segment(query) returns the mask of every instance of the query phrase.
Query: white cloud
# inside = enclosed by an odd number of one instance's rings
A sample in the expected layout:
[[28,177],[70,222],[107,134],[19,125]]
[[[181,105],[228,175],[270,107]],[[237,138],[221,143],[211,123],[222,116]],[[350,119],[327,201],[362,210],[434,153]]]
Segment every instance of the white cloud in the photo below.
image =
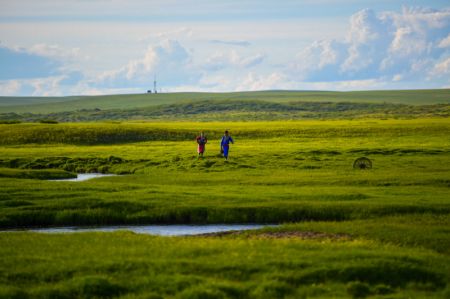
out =
[[284,89],[290,89],[295,86],[293,84],[284,74],[277,72],[272,73],[268,75],[263,75],[255,74],[254,72],[250,72],[243,80],[239,80],[240,82],[235,89],[237,91],[252,91],[261,90]]
[[[436,64],[431,72],[431,74],[432,74],[439,77],[441,76],[450,76],[450,57],[448,57],[448,58]],[[450,78],[448,77],[446,78],[448,79]]]
[[[300,89],[309,90],[326,90],[347,91],[362,90],[385,89],[391,85],[386,84],[386,82],[382,80],[372,79],[368,79],[366,80],[347,80],[332,82],[306,82],[300,84]],[[398,84],[399,88],[402,87]]]
[[48,78],[44,78],[34,79],[30,81],[30,84],[34,89],[32,96],[59,96],[63,95],[61,88],[59,88],[59,84],[62,79],[61,77],[50,77]]
[[3,96],[12,96],[17,95],[18,92],[20,92],[21,86],[21,84],[19,80],[9,80],[7,81],[0,81],[0,95]]
[[55,59],[50,58],[40,55],[33,54],[27,50],[29,49],[0,46],[0,59],[1,63],[0,72],[0,80],[46,77],[60,73],[59,68],[61,67],[61,63]]
[[440,41],[438,45],[439,48],[449,48],[450,46],[450,33],[448,36]]
[[176,40],[187,38],[191,38],[193,34],[193,30],[191,28],[183,26],[184,27],[180,27],[172,29],[159,32],[150,33],[138,39],[140,41],[147,42],[156,40],[167,39],[178,39]]
[[265,59],[265,55],[260,53],[255,54],[247,56],[240,55],[236,50],[232,50],[227,52],[221,51],[215,53],[206,59],[205,63],[203,63],[201,67],[206,70],[212,71],[216,71],[221,70],[227,68],[250,68],[262,63]]
[[368,8],[353,15],[350,19],[350,28],[346,39],[342,41],[336,40],[328,40],[316,41],[299,53],[295,64],[289,69],[292,74],[308,82],[321,81],[334,81],[377,80],[390,78],[394,81],[409,81],[426,80],[429,73],[434,74],[441,70],[442,66],[435,68],[436,64],[450,56],[449,52],[444,49],[450,41],[448,34],[450,30],[450,10],[443,10],[439,11],[419,9],[404,9],[401,13],[385,12],[378,14]]
[[[341,18],[267,20],[237,20],[230,26],[229,20],[211,20],[179,22],[153,20],[149,22],[116,22],[107,20],[92,23],[82,21],[51,23],[4,23],[0,29],[3,40],[15,40],[15,36],[28,36],[24,48],[10,47],[5,53],[0,46],[0,58],[8,57],[7,61],[22,61],[19,69],[9,68],[15,72],[5,71],[5,64],[0,72],[0,95],[5,94],[65,95],[74,93],[95,94],[131,92],[142,92],[152,87],[154,75],[164,91],[180,91],[194,90],[211,91],[255,90],[262,89],[325,89],[336,90],[389,88],[434,87],[448,86],[450,50],[450,9],[433,10],[416,8],[412,9],[405,8],[402,12],[378,12],[368,9],[361,10],[348,19],[348,26],[344,26]],[[31,67],[31,63],[23,63],[25,57],[31,56],[38,59],[32,61],[39,67]],[[92,56],[91,60],[86,59],[85,54]],[[31,25],[35,33],[29,34]],[[73,49],[74,40],[78,46]]]
[[36,44],[32,46],[27,49],[28,52],[37,55],[65,60],[71,59],[76,59],[80,57],[80,48],[73,48],[67,49],[55,44],[51,45],[40,43],[41,44]]
[[238,55],[236,61],[232,61],[237,65],[245,68],[249,68],[257,65],[260,64],[264,61],[266,55],[259,53],[256,54],[251,56],[240,58]]
[[[177,40],[164,39],[157,44],[150,46],[144,54],[142,58],[132,60],[124,66],[116,70],[104,72],[98,79],[94,80],[92,86],[96,88],[126,88],[141,87],[141,89],[152,87],[153,76],[156,76],[158,82],[162,84],[165,90],[175,91],[180,89],[180,86],[188,87],[199,86],[195,89],[209,89],[214,88],[222,90],[226,87],[233,91],[236,87],[235,77],[241,77],[243,70],[252,68],[263,63],[265,59],[265,55],[260,53],[245,55],[239,54],[236,50],[224,51],[218,51],[211,55],[205,60],[195,60],[192,51],[188,49]],[[223,78],[230,75],[232,79],[225,83]],[[213,76],[213,74],[220,71],[221,76]]]
[[135,87],[145,85],[150,85],[154,76],[171,85],[179,84],[191,80],[188,78],[192,75],[190,69],[192,61],[192,54],[176,40],[165,39],[157,45],[150,46],[144,54],[143,58],[132,60],[125,66],[118,70],[105,72],[96,80],[95,84],[100,86],[119,87]]
[[400,74],[397,74],[393,76],[392,80],[395,82],[401,81],[403,78],[404,77]]
[[252,44],[248,41],[242,40],[221,40],[213,39],[215,40],[210,40],[209,43],[214,44],[230,45],[235,46],[247,47],[251,45]]
[[41,43],[33,45],[29,47],[7,46],[0,46],[0,59],[1,63],[0,72],[0,80],[6,80],[42,79],[54,77],[59,77],[63,78],[64,82],[72,84],[82,79],[82,74],[78,70],[77,64],[79,57],[79,49],[67,49],[57,45],[49,45]]
[[339,76],[339,64],[344,58],[346,49],[342,43],[334,40],[323,40],[314,42],[299,53],[296,57],[295,63],[290,68],[294,71],[294,75],[300,80],[314,80],[317,75],[324,81],[324,76],[328,76],[329,80],[335,77]]

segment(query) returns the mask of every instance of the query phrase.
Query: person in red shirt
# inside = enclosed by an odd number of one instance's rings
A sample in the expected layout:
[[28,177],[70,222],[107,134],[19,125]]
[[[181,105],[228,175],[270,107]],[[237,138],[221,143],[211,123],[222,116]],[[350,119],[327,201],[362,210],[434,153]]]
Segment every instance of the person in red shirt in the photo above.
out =
[[205,150],[205,146],[207,142],[207,139],[203,132],[201,132],[199,137],[198,135],[196,139],[198,146],[198,158],[203,157],[204,152]]

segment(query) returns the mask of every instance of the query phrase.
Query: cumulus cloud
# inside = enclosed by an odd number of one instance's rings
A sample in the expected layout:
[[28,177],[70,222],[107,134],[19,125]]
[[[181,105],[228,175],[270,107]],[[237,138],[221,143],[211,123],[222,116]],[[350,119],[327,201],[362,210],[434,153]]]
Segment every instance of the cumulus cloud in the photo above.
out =
[[350,29],[347,40],[345,41],[347,48],[347,54],[345,59],[340,66],[341,73],[354,77],[358,76],[358,78],[363,79],[371,76],[371,74],[376,73],[378,68],[380,59],[385,57],[390,38],[389,37],[391,29],[389,23],[375,15],[375,12],[369,9],[365,9],[353,15],[350,20]]
[[425,80],[434,74],[444,72],[446,58],[450,58],[450,52],[446,49],[450,44],[450,38],[448,34],[450,30],[450,10],[405,9],[401,13],[385,12],[378,14],[369,9],[359,11],[350,18],[350,27],[346,40],[333,40],[317,41],[298,53],[294,65],[289,68],[290,73],[307,82],[322,81],[347,81],[381,79],[390,81]]
[[[427,88],[450,86],[450,9],[437,10],[416,8],[406,8],[399,12],[378,12],[368,9],[360,10],[350,17],[348,31],[341,38],[317,40],[296,51],[291,46],[299,43],[290,40],[285,44],[292,48],[269,47],[270,41],[243,35],[224,35],[217,31],[206,37],[204,32],[196,35],[189,27],[159,26],[155,33],[138,35],[134,37],[143,36],[142,41],[151,44],[131,61],[127,50],[108,52],[107,58],[98,66],[99,59],[81,71],[77,67],[83,59],[79,48],[66,48],[50,43],[41,43],[25,48],[0,46],[0,95],[52,95],[142,92],[152,87],[154,75],[164,91],[185,91],[189,90],[218,91],[280,89],[305,89],[350,90],[392,88]],[[112,65],[108,61],[122,61],[116,69],[105,71],[105,65]]]
[[313,81],[319,80],[333,81],[338,79],[341,76],[340,71],[340,64],[343,61],[346,54],[346,47],[340,42],[332,40],[323,40],[314,42],[299,53],[295,59],[295,61],[290,68],[294,73],[298,80]]
[[192,61],[192,54],[176,40],[165,39],[157,45],[148,47],[142,58],[133,60],[123,67],[118,70],[104,72],[94,84],[100,86],[118,87],[141,86],[145,85],[149,86],[153,81],[154,76],[171,85],[181,84],[189,81],[195,70],[190,68]]
[[124,66],[117,70],[104,72],[92,85],[96,87],[106,87],[110,88],[125,87],[150,87],[153,81],[153,76],[156,76],[157,81],[161,82],[167,90],[178,90],[180,86],[198,86],[204,88],[210,88],[212,83],[216,88],[218,84],[206,81],[214,72],[228,70],[240,70],[249,69],[262,63],[265,59],[265,55],[258,53],[250,55],[241,55],[237,51],[233,50],[227,52],[223,51],[214,53],[204,60],[200,59],[195,61],[192,51],[183,46],[179,41],[170,39],[164,39],[157,44],[149,46],[142,58],[132,60]]

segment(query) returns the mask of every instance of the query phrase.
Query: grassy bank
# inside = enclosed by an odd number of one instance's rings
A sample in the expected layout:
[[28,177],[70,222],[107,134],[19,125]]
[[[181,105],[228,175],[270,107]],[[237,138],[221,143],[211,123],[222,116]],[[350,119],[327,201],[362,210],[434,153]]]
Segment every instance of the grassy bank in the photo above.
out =
[[39,179],[43,180],[60,179],[64,179],[75,178],[78,176],[74,173],[56,169],[45,169],[41,170],[27,169],[20,169],[0,168],[0,177],[6,178],[27,179]]
[[68,235],[49,235],[34,233],[0,233],[0,255],[9,257],[0,261],[0,285],[2,298],[71,298],[75,297],[122,298],[315,298],[333,297],[338,298],[374,296],[378,298],[399,298],[412,297],[443,298],[449,294],[448,285],[450,270],[448,257],[429,250],[406,248],[384,244],[368,239],[356,239],[344,241],[246,238],[241,237],[215,238],[192,237],[186,238],[172,238],[154,237],[123,232],[113,233],[88,233]]

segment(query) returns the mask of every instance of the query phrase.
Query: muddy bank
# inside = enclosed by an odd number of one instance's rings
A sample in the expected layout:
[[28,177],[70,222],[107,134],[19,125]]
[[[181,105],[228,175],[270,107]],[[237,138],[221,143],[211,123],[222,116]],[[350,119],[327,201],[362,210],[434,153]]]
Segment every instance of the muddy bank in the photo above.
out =
[[256,238],[279,239],[285,238],[306,239],[320,239],[343,240],[350,240],[353,238],[347,234],[335,234],[319,232],[305,231],[298,231],[276,232],[271,232],[251,233],[244,231],[226,231],[222,232],[209,233],[198,235],[204,237],[217,237],[238,236],[242,236],[250,238]]

